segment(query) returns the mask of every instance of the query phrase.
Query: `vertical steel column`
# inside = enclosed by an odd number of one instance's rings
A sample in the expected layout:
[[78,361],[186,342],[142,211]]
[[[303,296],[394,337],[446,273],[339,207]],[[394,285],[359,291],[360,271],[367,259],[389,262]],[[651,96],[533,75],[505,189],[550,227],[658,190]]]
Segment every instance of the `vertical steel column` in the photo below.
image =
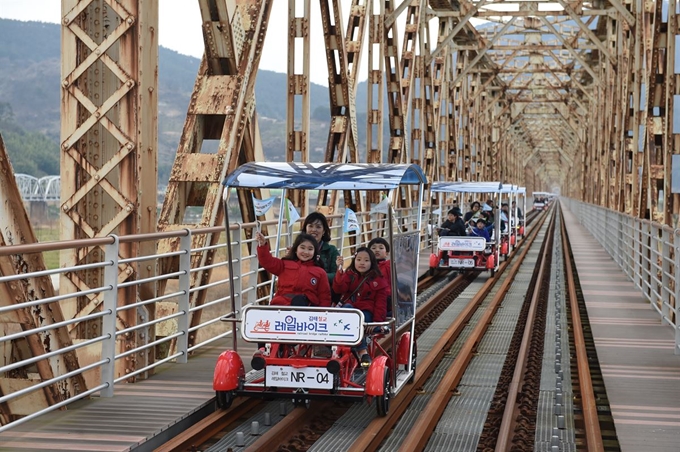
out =
[[[255,110],[254,86],[273,0],[199,0],[202,22],[205,52],[194,87],[184,126],[171,172],[165,198],[158,222],[158,231],[189,229],[219,225],[224,221],[222,196],[223,188],[221,184],[226,174],[245,162],[264,160]],[[192,255],[192,268],[205,267],[213,263],[215,247]],[[220,242],[220,234],[197,234],[192,236],[194,249],[215,245]],[[255,221],[251,195],[239,195],[239,207],[245,222]],[[203,286],[211,280],[212,267],[191,273],[191,287]],[[178,250],[179,241],[174,238],[159,242],[159,253]],[[191,292],[191,307],[202,306],[207,295],[206,289]],[[172,258],[161,261],[162,273],[176,272],[179,264],[178,259]],[[212,154],[203,149],[205,140],[219,140],[217,152]],[[184,217],[190,206],[200,212],[200,219],[194,223]],[[200,325],[202,310],[194,310],[190,320],[191,328]],[[158,309],[173,310],[176,303],[158,302]],[[189,348],[194,344],[196,334],[189,334]],[[158,290],[163,293],[166,285],[163,281]]]
[[[157,98],[157,0],[62,0],[62,44],[61,211],[61,238],[65,240],[105,236],[114,232],[123,235],[155,231],[156,214]],[[100,285],[104,275],[100,269],[68,274],[61,277],[60,291],[67,293]],[[99,261],[103,251],[99,246],[71,253],[61,252],[61,265],[68,266]],[[102,301],[102,296],[79,297],[67,307],[66,316],[72,318],[86,315],[98,308]],[[145,262],[134,266],[126,265],[118,275],[120,281],[155,275],[154,263]],[[92,321],[77,326],[71,333],[73,337],[84,338],[99,336],[101,323]],[[135,257],[143,253],[153,254],[155,244],[149,243],[136,248],[132,243],[120,247],[121,258]],[[136,325],[138,312],[127,309],[118,320],[118,328]],[[147,357],[138,357],[120,364],[116,371],[119,376],[134,371],[137,366],[135,359],[146,361]],[[135,302],[139,294],[133,285],[119,295],[127,303]],[[136,345],[138,338],[133,334],[119,342],[120,349]],[[147,296],[155,295],[155,286],[151,283],[139,289]]]
[[[310,83],[309,77],[310,61],[310,0],[288,0],[288,59],[287,72],[288,76],[287,103],[286,153],[287,161],[309,162],[310,99],[309,93]],[[289,195],[293,204],[301,209],[303,218],[308,211],[306,191],[290,190]],[[298,102],[300,106],[300,112],[298,115],[296,109]],[[302,73],[298,73],[298,64],[300,64]],[[301,6],[302,16],[297,15]]]
[[[383,163],[383,119],[384,94],[383,75],[384,70],[383,47],[384,35],[383,31],[384,9],[384,2],[380,0],[368,0],[369,31],[368,36],[368,70],[367,93],[367,130],[366,135],[367,163]],[[376,1],[378,4],[376,12]]]

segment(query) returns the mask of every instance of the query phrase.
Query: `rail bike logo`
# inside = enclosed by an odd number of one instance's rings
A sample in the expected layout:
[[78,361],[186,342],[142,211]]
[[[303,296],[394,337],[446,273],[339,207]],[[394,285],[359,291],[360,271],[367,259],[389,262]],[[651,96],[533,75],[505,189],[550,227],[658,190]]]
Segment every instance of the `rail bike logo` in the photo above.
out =
[[474,251],[483,251],[486,246],[486,240],[483,238],[471,237],[467,238],[449,237],[441,237],[439,243],[439,248],[445,250]]
[[257,333],[258,332],[268,332],[270,329],[271,323],[272,322],[268,321],[261,320],[257,322],[256,323],[253,328],[253,332]]
[[274,326],[273,331],[277,333],[288,334],[295,334],[301,332],[312,333],[310,332],[327,333],[328,331],[327,317],[323,316],[308,316],[307,319],[303,318],[299,318],[293,315],[287,315],[283,320],[274,322]]
[[243,313],[243,323],[242,334],[246,340],[298,341],[313,341],[351,343],[356,343],[361,339],[362,321],[362,315],[360,311],[352,309],[327,309],[317,312],[311,310],[269,309],[246,308]]

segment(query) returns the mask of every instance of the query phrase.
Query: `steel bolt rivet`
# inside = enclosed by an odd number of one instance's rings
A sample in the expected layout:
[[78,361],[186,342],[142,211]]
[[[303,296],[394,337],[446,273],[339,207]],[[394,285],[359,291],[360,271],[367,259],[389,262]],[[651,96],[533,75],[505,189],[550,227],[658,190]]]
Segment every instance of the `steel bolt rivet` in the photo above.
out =
[[565,428],[565,419],[564,415],[559,415],[557,420],[558,428],[563,429]]
[[245,441],[243,432],[237,432],[236,434],[235,445],[238,447],[244,447],[245,445]]
[[559,436],[555,435],[552,435],[551,440],[551,447],[557,447],[559,444]]

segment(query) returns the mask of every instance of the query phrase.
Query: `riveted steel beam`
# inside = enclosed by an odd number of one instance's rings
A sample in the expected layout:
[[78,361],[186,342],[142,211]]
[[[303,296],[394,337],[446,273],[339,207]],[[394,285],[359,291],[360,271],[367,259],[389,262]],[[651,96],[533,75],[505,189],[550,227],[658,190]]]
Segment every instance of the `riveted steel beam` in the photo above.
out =
[[[122,0],[113,2],[102,0],[62,0],[62,24],[61,183],[61,238],[65,240],[105,236],[112,233],[123,235],[156,231],[157,143],[157,51],[158,0]],[[84,272],[63,274],[60,281],[60,292],[65,293],[101,286],[104,272],[98,268]],[[100,261],[104,251],[100,246],[61,253],[61,265],[68,266]],[[72,302],[64,303],[64,314],[70,318],[78,318],[95,310],[102,301],[99,297],[75,297]],[[156,274],[155,262],[143,262],[135,265],[123,265],[122,280],[151,277]],[[80,322],[70,331],[74,340],[99,336],[99,321]],[[157,291],[154,283],[144,285],[138,290],[134,287],[123,290],[120,298],[132,304],[139,297],[153,297]],[[154,243],[121,245],[121,259],[154,253]],[[116,374],[120,376],[133,371],[153,358],[152,354],[117,363]],[[137,325],[137,311],[130,309],[118,315],[118,328]],[[117,345],[121,351],[149,338],[133,334],[120,338]]]
[[[263,160],[254,107],[254,86],[272,5],[272,1],[244,0],[235,1],[213,0],[200,0],[199,5],[203,19],[204,41],[206,49],[194,87],[186,119],[173,165],[158,223],[158,230],[192,229],[222,224],[224,215],[221,199],[223,179],[227,173],[246,161]],[[219,243],[220,234],[199,234],[192,236],[192,248],[200,248]],[[252,200],[247,196],[239,196],[239,202],[244,221],[255,221]],[[192,255],[192,267],[204,267],[213,262],[214,250]],[[191,273],[191,287],[203,286],[209,281],[211,273],[210,269]],[[203,305],[207,290],[192,291],[190,302],[192,307]],[[161,262],[162,273],[172,273],[178,266],[178,259],[167,259]],[[159,253],[177,250],[179,241],[165,240],[159,244]],[[206,153],[202,146],[206,140],[219,140],[216,153]],[[198,209],[200,219],[195,223],[186,221],[186,213],[189,208]],[[195,310],[190,321],[190,327],[199,326],[202,310]],[[188,340],[191,347],[197,336],[191,335]],[[158,288],[163,293],[164,285]]]
[[[0,314],[0,332],[3,336],[44,327],[45,331],[28,335],[24,338],[3,342],[0,348],[0,357],[5,364],[17,362],[32,356],[40,356],[71,346],[72,342],[67,327],[49,327],[65,320],[59,301],[15,310]],[[0,173],[11,176],[0,178],[0,246],[34,243],[38,242],[14,179],[14,173],[0,134]],[[3,419],[2,424],[8,423],[10,419],[32,413],[79,394],[87,390],[87,384],[82,374],[78,373],[60,383],[46,386],[42,389],[0,405],[0,412]],[[58,354],[50,358],[38,360],[35,364],[22,367],[12,372],[7,372],[0,377],[0,393],[8,393],[17,388],[29,387],[79,369],[79,362],[75,351]],[[20,279],[10,283],[0,283],[0,307],[6,307],[52,297],[56,295],[51,279],[47,276]],[[0,275],[7,276],[46,270],[42,254],[0,256]],[[39,381],[34,380],[37,373]]]

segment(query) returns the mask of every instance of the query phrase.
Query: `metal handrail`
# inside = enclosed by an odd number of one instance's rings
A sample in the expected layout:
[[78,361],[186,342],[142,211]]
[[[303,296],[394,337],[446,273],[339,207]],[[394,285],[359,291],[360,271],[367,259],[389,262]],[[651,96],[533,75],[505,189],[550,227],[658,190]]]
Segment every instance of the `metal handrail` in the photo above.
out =
[[645,219],[641,219],[603,207],[567,198],[560,198],[560,202],[564,204],[603,247],[649,303],[651,308],[659,315],[661,323],[672,326],[675,331],[675,341],[674,354],[680,355],[680,330],[679,326],[680,304],[680,230]]

